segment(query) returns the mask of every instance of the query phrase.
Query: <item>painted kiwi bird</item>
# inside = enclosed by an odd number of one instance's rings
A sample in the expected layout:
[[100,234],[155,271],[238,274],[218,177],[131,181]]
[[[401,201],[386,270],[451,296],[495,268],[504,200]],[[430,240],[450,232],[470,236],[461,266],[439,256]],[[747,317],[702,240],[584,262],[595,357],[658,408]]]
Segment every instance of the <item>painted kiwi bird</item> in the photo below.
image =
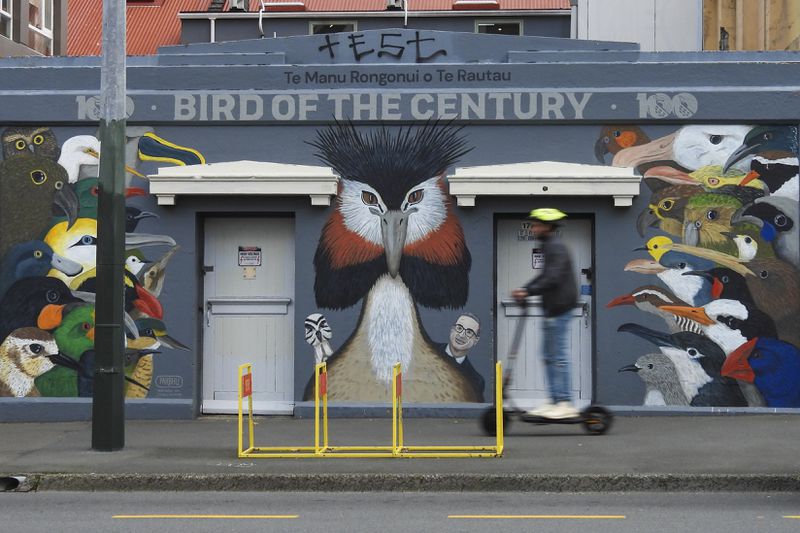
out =
[[[353,333],[328,360],[328,399],[351,401],[389,401],[393,365],[400,361],[403,372],[403,394],[408,402],[478,402],[478,393],[451,358],[441,355],[420,321],[417,304],[434,309],[463,307],[467,300],[471,259],[460,224],[451,208],[444,180],[446,169],[469,151],[458,128],[430,123],[417,128],[379,129],[361,133],[351,124],[337,124],[319,132],[311,145],[318,150],[316,155],[341,176],[336,207],[323,228],[314,260],[316,275],[314,290],[318,307],[345,310],[362,300],[361,314]],[[312,383],[306,389],[306,398],[313,398]]]

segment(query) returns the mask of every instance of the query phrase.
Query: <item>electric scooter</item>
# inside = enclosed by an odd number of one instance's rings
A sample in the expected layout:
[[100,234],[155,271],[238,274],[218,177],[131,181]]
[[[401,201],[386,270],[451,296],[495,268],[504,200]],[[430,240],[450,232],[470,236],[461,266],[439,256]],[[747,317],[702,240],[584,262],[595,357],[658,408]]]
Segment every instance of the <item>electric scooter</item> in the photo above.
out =
[[[581,411],[578,417],[563,419],[553,419],[530,415],[525,410],[513,405],[507,393],[513,373],[513,369],[524,332],[526,319],[522,317],[516,326],[507,359],[507,367],[503,375],[502,394],[504,404],[503,413],[503,428],[509,428],[512,416],[524,422],[540,425],[555,424],[581,424],[588,433],[595,435],[603,435],[610,427],[613,420],[613,414],[607,409],[598,405],[590,405]],[[493,405],[481,416],[481,425],[486,435],[496,436],[496,409]]]

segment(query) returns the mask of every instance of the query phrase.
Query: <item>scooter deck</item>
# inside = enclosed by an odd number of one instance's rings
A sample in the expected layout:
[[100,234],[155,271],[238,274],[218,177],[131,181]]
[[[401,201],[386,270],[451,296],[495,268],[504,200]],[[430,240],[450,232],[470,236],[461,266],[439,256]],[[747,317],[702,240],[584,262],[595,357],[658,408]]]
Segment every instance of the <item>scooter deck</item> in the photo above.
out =
[[544,417],[525,414],[520,414],[519,417],[522,421],[529,423],[544,424],[574,424],[583,423],[586,419],[582,416],[573,417],[571,418],[555,419]]

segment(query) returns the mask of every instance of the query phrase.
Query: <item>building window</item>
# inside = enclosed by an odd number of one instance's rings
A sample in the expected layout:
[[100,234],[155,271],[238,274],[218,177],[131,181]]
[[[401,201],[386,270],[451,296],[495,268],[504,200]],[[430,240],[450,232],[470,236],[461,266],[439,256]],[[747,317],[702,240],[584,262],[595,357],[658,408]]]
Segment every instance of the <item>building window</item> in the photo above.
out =
[[6,37],[10,39],[12,38],[12,21],[13,17],[12,8],[12,0],[0,0],[0,36]]
[[355,21],[321,21],[317,22],[310,22],[310,35],[346,32],[353,32],[357,31],[357,26]]
[[502,20],[478,20],[476,23],[476,33],[487,34],[512,35],[522,35],[522,21]]
[[52,55],[53,43],[53,0],[30,0],[29,7],[28,25],[29,31],[29,39],[28,46],[33,49],[45,55]]

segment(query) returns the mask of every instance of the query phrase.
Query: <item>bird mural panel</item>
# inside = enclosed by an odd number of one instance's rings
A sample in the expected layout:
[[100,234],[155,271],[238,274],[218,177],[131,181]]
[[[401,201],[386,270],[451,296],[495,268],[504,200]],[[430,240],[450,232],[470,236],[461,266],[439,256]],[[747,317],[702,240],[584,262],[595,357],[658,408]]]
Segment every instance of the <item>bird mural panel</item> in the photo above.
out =
[[[469,150],[459,128],[431,123],[416,127],[359,131],[350,123],[339,123],[319,132],[310,145],[317,149],[317,156],[341,176],[336,207],[323,227],[315,257],[315,296],[319,307],[336,310],[363,303],[357,327],[328,360],[328,392],[330,400],[389,401],[393,364],[401,363],[404,395],[410,402],[478,402],[479,394],[457,364],[440,353],[421,321],[417,305],[435,309],[460,308],[467,302],[471,261],[461,226],[452,209],[443,178],[447,169]],[[313,393],[310,380],[304,397],[311,398]]]
[[[793,125],[685,125],[672,133],[647,142],[639,142],[624,146],[595,144],[597,158],[613,152],[612,165],[634,167],[643,174],[650,196],[647,208],[638,215],[635,228],[640,237],[656,231],[643,248],[651,257],[630,260],[624,270],[653,275],[665,286],[643,286],[606,304],[609,308],[626,305],[663,318],[666,333],[633,324],[623,324],[618,331],[628,331],[657,345],[672,364],[646,353],[637,364],[625,366],[623,370],[636,371],[646,384],[644,405],[663,404],[698,406],[800,407],[795,391],[799,382],[794,355],[800,340],[796,318],[800,308],[798,273],[800,266],[800,238],[797,231],[798,209],[798,128]],[[686,365],[676,359],[678,336],[692,341],[693,347],[706,346],[699,352],[712,354],[696,359],[710,381],[692,390],[686,390]],[[615,126],[607,126],[600,133],[605,139]],[[683,387],[682,394],[676,393],[675,380]],[[758,341],[763,350],[753,348]]]
[[[99,139],[93,135],[72,135],[61,146],[49,126],[6,127],[1,133],[3,158],[0,162],[0,342],[19,345],[20,330],[30,337],[32,329],[40,335],[51,335],[57,351],[36,359],[38,367],[24,375],[36,381],[31,387],[14,392],[13,396],[91,396],[93,387],[94,350],[92,337],[94,318],[98,201],[101,183],[98,177],[101,148]],[[157,214],[126,204],[126,258],[125,291],[126,299],[125,328],[134,332],[126,351],[126,396],[146,398],[155,370],[157,347],[163,346],[185,350],[189,348],[165,334],[164,309],[156,298],[164,286],[167,263],[179,248],[172,237],[136,232]],[[147,197],[147,183],[136,187],[131,180],[147,180],[136,168],[137,161],[147,159],[166,164],[206,161],[199,151],[177,145],[152,133],[152,128],[133,127],[128,137],[134,144],[133,157],[126,166],[126,199]],[[141,340],[134,320],[157,320],[160,325],[146,348],[147,339]],[[169,246],[169,252],[151,261],[139,249],[155,245]],[[145,159],[139,159],[136,150],[145,129],[150,134],[140,153]]]

